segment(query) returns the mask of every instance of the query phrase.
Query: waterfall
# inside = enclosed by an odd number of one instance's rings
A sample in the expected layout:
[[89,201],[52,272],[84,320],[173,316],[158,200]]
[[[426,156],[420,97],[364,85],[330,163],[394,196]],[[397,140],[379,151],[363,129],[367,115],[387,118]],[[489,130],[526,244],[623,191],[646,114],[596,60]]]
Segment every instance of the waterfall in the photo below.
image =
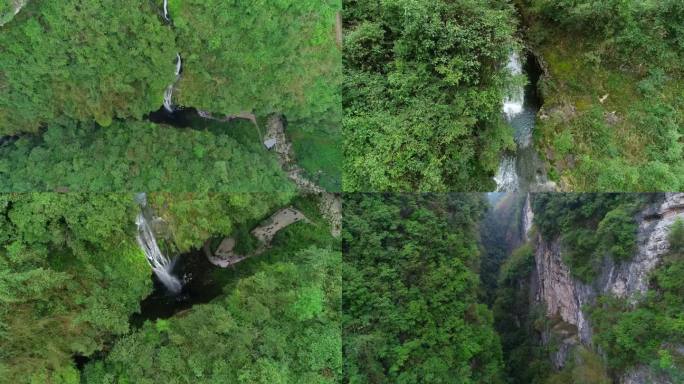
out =
[[182,59],[179,53],[177,53],[176,71],[175,74],[177,77],[180,76],[181,71],[182,67]]
[[140,247],[143,251],[154,273],[162,284],[172,293],[177,293],[181,291],[182,285],[179,279],[172,274],[174,262],[165,255],[161,250],[151,226],[148,217],[151,215],[146,214],[146,199],[144,194],[139,194],[136,198],[141,206],[141,210],[136,219],[136,223],[138,230],[136,239]]
[[165,20],[168,21],[169,21],[168,6],[168,0],[164,0],[163,3],[163,9],[164,15],[163,15]]
[[[503,111],[508,121],[523,111],[523,107],[525,94],[523,85],[516,85],[514,89],[505,97],[503,105]],[[514,76],[518,76],[522,74],[522,64],[518,53],[513,52],[510,56],[506,68]]]
[[181,72],[182,68],[182,59],[179,53],[177,53],[176,64],[176,68],[175,75],[176,77],[173,83],[169,85],[165,91],[163,105],[166,110],[171,113],[174,111],[173,101],[172,100],[174,88],[180,77]]
[[502,159],[496,175],[494,179],[497,185],[496,192],[512,192],[518,190],[519,180],[516,169],[516,158],[509,155],[504,155]]

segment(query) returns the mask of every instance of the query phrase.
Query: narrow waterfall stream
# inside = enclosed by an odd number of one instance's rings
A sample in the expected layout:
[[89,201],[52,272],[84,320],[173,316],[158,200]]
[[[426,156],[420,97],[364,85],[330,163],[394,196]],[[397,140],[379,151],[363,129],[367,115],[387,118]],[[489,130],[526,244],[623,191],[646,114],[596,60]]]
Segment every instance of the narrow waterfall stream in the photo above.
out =
[[540,76],[541,70],[534,56],[530,53],[526,56],[524,66],[520,55],[514,52],[510,55],[506,68],[514,76],[527,75],[528,83],[514,86],[504,100],[502,112],[506,121],[512,129],[516,148],[515,152],[508,152],[503,155],[496,175],[494,179],[497,185],[497,191],[501,192],[524,191],[548,189],[546,173],[533,145],[532,138],[537,113],[541,106],[541,101],[537,93],[537,82]]
[[164,0],[163,3],[163,14],[164,18],[166,21],[170,21],[168,10],[168,0]]
[[198,249],[179,254],[173,243],[173,238],[162,219],[155,216],[152,208],[148,206],[146,194],[142,193],[136,195],[136,201],[142,208],[135,221],[138,226],[137,239],[138,243],[145,254],[154,274],[153,282],[154,288],[153,292],[140,303],[140,312],[132,315],[130,321],[132,325],[140,327],[147,320],[152,320],[171,317],[180,311],[191,308],[194,304],[209,302],[220,294],[223,286],[215,281],[212,272],[218,269],[208,261],[203,251]]
[[176,84],[180,78],[181,73],[182,69],[182,59],[179,52],[177,54],[176,61],[176,65],[175,78],[174,82],[169,85],[166,90],[164,96],[163,106],[169,113],[173,113],[175,108],[173,104],[173,95],[174,89]]
[[158,235],[153,229],[152,225],[161,219],[155,218],[147,205],[146,197],[144,193],[138,195],[136,199],[141,207],[141,211],[136,218],[136,224],[138,228],[137,239],[138,244],[145,254],[148,262],[157,278],[164,286],[168,291],[175,294],[180,292],[182,288],[182,283],[172,272],[175,262],[165,254],[161,250],[156,236]]

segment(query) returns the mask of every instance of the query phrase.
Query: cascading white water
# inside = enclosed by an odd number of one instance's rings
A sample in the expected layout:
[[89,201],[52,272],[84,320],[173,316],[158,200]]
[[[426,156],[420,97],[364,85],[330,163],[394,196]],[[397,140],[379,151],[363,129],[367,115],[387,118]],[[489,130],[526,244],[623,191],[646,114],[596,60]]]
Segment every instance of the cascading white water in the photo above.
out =
[[180,76],[181,71],[182,67],[182,59],[179,53],[177,53],[177,57],[176,70],[175,74],[176,76]]
[[138,199],[141,206],[141,210],[136,219],[136,224],[138,228],[138,232],[136,238],[139,245],[145,254],[148,261],[153,271],[159,280],[170,292],[175,293],[181,292],[182,284],[179,279],[172,274],[174,262],[170,259],[161,251],[149,221],[145,214],[145,210],[146,200],[144,194],[140,194]]
[[174,88],[180,77],[181,72],[182,68],[182,59],[179,53],[177,53],[176,68],[175,73],[176,77],[173,83],[169,85],[165,91],[163,105],[165,109],[169,112],[174,112],[173,100],[172,102]]
[[[503,105],[503,111],[508,121],[523,111],[524,99],[524,86],[520,85],[512,89],[509,94],[505,97]],[[506,68],[514,76],[518,76],[522,74],[522,64],[518,53],[515,52],[510,55]]]
[[496,175],[494,179],[497,185],[497,192],[512,192],[518,190],[518,180],[519,180],[516,169],[516,161],[515,157],[508,155],[504,155],[502,159]]
[[[516,167],[516,158],[509,155],[504,155],[501,160],[497,173],[494,179],[497,185],[497,191],[502,192],[509,192],[518,190],[519,186],[519,178]],[[515,84],[515,88],[510,89],[503,102],[503,112],[507,122],[512,125],[515,117],[524,112],[524,105],[525,93],[524,86]],[[506,68],[512,76],[520,76],[522,73],[522,64],[518,53],[514,52],[510,54]],[[523,138],[519,138],[518,132],[515,132],[516,142],[519,148],[522,144],[525,146],[529,145],[529,140]]]
[[168,6],[168,0],[164,0],[163,3],[163,8],[164,16],[165,20],[169,21]]

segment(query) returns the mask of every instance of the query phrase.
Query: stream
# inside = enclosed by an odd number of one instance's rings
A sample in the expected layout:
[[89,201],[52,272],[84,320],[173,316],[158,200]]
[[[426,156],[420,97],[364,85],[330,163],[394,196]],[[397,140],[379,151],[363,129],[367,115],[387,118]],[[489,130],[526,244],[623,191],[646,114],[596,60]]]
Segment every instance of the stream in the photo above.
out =
[[502,156],[495,180],[498,192],[533,191],[548,189],[549,185],[544,167],[534,147],[532,138],[537,114],[542,104],[541,98],[537,91],[537,86],[542,70],[534,55],[527,53],[523,62],[519,54],[514,52],[510,55],[506,68],[514,76],[525,75],[528,79],[527,84],[513,87],[503,103],[503,113],[506,121],[512,130],[516,148],[515,152],[507,152]]

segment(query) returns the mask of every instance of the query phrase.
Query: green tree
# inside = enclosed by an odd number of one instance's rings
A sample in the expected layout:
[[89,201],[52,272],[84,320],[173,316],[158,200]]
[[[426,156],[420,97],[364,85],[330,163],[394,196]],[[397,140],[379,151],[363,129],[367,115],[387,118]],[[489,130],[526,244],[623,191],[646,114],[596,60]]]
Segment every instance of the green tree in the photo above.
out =
[[78,373],[73,366],[72,355],[90,356],[114,336],[128,332],[128,316],[138,310],[138,301],[151,290],[150,270],[143,254],[137,247],[133,236],[135,209],[131,196],[125,195],[48,194],[0,194],[0,307],[0,376],[8,382],[21,383],[38,382],[77,383]]
[[31,0],[11,23],[3,26],[0,41],[0,135],[37,131],[41,125],[61,116],[82,120],[95,120],[104,125],[109,125],[114,118],[140,118],[145,114],[162,106],[164,90],[174,79],[176,49],[172,31],[161,23],[155,10],[148,1],[127,0],[115,2],[99,0],[85,2],[76,0],[55,1]]
[[247,110],[262,115],[274,112],[283,113],[291,122],[306,118],[316,121],[339,117],[339,94],[338,90],[340,50],[335,43],[335,13],[340,10],[340,0],[312,1],[243,1],[227,2],[219,0],[193,0],[175,1],[171,0],[170,8],[178,43],[184,57],[185,69],[178,87],[178,103],[209,111],[233,115]]
[[395,195],[352,194],[345,199],[343,231],[343,348],[345,359],[344,381],[351,383],[501,383],[501,355],[498,337],[493,329],[491,312],[478,301],[478,279],[476,272],[479,261],[477,226],[485,207],[484,202],[474,195]]
[[442,1],[424,2],[409,0],[397,0],[378,2],[359,0],[345,3],[345,39],[343,96],[345,145],[344,188],[349,191],[399,191],[490,190],[502,150],[513,144],[511,135],[502,121],[500,111],[508,75],[503,64],[516,45],[513,36],[515,25],[512,6],[507,1]]
[[[65,120],[52,123],[42,136],[23,137],[11,144],[0,148],[0,191],[10,192],[29,191],[76,191],[123,192],[137,191],[202,192],[273,192],[292,193],[295,187],[287,178],[271,152],[265,151],[260,141],[254,139],[254,127],[244,121],[229,123],[229,133],[212,130],[177,129],[168,126],[142,122],[115,122],[105,130],[94,124]],[[201,155],[196,151],[202,147]]]
[[89,364],[85,370],[85,383],[123,382],[154,383],[164,380],[180,383],[337,383],[341,373],[342,361],[339,322],[339,309],[341,289],[339,252],[312,247],[294,252],[288,251],[288,261],[262,265],[258,272],[239,280],[233,287],[226,288],[226,296],[207,304],[197,305],[185,315],[154,323],[148,322],[139,330],[120,339],[104,361]]

